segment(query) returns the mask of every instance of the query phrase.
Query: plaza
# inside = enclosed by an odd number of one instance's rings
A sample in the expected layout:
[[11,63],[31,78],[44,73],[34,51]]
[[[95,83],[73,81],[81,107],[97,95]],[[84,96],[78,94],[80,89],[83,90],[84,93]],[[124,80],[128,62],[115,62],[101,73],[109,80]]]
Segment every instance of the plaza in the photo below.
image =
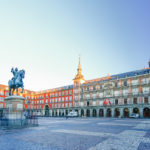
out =
[[121,119],[115,118],[71,118],[67,119],[67,121],[65,117],[60,118],[56,117],[43,117],[39,119],[39,127],[32,127],[21,129],[4,130],[0,130],[0,149],[3,150],[62,150],[150,150],[150,119],[133,119],[125,118]]

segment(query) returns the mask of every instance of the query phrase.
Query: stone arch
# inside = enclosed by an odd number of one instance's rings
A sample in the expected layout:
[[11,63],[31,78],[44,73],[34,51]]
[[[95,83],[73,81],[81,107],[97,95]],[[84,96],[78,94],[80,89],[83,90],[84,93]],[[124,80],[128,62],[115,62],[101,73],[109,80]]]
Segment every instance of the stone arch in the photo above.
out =
[[45,116],[48,117],[49,115],[49,106],[47,105],[45,105]]
[[61,115],[62,113],[62,118],[64,115],[64,111],[63,109]]
[[133,107],[133,113],[139,114],[139,108],[135,107],[134,109]]
[[91,110],[87,109],[86,114],[87,117],[90,117],[90,111]]
[[75,109],[75,113],[76,111],[78,116],[79,116],[79,110],[77,109]]
[[128,108],[124,108],[123,114],[124,112],[124,117],[129,117],[129,109]]
[[110,108],[108,108],[107,111],[107,117],[111,117],[111,113],[112,113]]
[[120,115],[120,109],[119,108],[115,108],[115,117],[119,117]]
[[85,110],[81,109],[81,117],[85,116],[84,115],[84,111]]
[[94,110],[93,108],[93,111],[92,116],[95,117],[98,115],[95,113],[97,113],[95,108]]
[[55,116],[57,116],[58,112],[57,114],[57,110],[55,110]]
[[99,111],[99,117],[103,117],[104,115],[104,111],[105,110],[101,109]]
[[68,115],[68,110],[65,110],[65,114]]
[[143,117],[150,117],[150,109],[147,107],[146,106],[143,110]]

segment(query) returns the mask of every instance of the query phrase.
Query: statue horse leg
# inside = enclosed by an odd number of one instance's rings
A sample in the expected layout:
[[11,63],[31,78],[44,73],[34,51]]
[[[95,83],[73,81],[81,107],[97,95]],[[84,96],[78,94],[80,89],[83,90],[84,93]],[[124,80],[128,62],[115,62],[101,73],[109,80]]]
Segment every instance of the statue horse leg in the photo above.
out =
[[24,90],[24,86],[22,84],[21,89],[22,87],[22,92],[21,92],[22,94]]
[[14,94],[15,88],[13,88],[12,93],[13,96]]
[[11,87],[9,87],[9,96],[11,96]]
[[18,86],[16,89],[16,94],[18,97]]

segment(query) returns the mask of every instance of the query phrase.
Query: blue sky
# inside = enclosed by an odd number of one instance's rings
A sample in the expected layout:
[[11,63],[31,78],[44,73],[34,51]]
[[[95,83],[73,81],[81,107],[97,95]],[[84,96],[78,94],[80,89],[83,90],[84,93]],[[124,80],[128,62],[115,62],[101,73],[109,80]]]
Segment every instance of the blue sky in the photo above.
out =
[[32,90],[42,90],[61,86],[71,84],[73,83],[72,79],[75,77],[78,63],[78,56],[81,55],[81,63],[85,79],[92,79],[105,76],[109,73],[114,74],[141,69],[148,66],[147,63],[150,57],[150,0],[128,0],[124,1],[116,0],[65,0],[17,0],[12,1],[10,0],[0,0],[0,66],[1,70],[0,77],[0,84],[7,84],[12,75],[10,71],[12,66],[17,68],[26,70],[26,76],[24,80],[25,88]]

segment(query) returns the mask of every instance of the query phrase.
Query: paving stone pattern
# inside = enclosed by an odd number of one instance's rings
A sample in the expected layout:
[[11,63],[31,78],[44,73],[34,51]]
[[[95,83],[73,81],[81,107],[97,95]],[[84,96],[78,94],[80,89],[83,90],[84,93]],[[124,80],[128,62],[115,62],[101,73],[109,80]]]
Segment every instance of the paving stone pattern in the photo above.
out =
[[33,127],[21,129],[4,130],[0,130],[0,150],[150,150],[150,119],[133,119],[101,118],[70,118],[66,120],[65,118],[39,118],[39,127]]

